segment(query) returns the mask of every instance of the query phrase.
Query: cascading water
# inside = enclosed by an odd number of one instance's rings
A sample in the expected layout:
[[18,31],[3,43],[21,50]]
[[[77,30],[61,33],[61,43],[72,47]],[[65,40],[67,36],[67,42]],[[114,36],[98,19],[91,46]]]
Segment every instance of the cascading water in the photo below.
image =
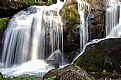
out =
[[80,15],[80,50],[81,52],[83,48],[88,41],[88,20],[90,13],[91,7],[90,9],[90,4],[84,1],[85,0],[80,1],[82,0],[77,0],[78,2],[78,11]]
[[115,27],[118,23],[119,18],[118,20],[119,17],[119,6],[118,2],[120,1],[117,0],[111,0],[107,1],[108,5],[107,3],[106,16],[106,36],[108,36],[113,27]]
[[[61,53],[63,48],[63,32],[61,18],[59,15],[59,10],[62,8],[63,4],[58,0],[56,5],[48,6],[50,7],[45,6],[37,7],[39,6],[34,6],[30,7],[25,11],[21,11],[12,18],[9,23],[6,32],[5,37],[3,54],[2,59],[2,63],[4,63],[3,69],[0,69],[0,71],[4,74],[8,74],[13,75],[20,74],[28,72],[42,72],[47,71],[53,68],[53,66],[51,66],[46,62],[50,61],[54,61],[53,60],[57,61],[57,63],[62,64],[58,61],[63,61],[63,58],[59,58],[64,54]],[[78,2],[78,8],[80,16],[80,49],[81,53],[74,59],[72,63],[83,53],[86,47],[87,46],[91,44],[97,43],[108,38],[117,37],[121,37],[120,25],[121,19],[121,5],[119,0],[109,0],[105,2],[107,2],[106,17],[106,35],[107,37],[103,39],[97,39],[93,40],[90,42],[88,42],[88,19],[90,15],[91,7],[90,9],[90,4],[85,1],[87,0],[77,0]],[[21,65],[14,68],[4,69],[15,65]],[[57,6],[59,5],[60,7]],[[113,35],[116,34],[118,35]],[[31,66],[32,64],[32,68]]]
[[[106,21],[105,19],[106,23],[106,37],[102,39],[95,39],[90,42],[88,42],[88,43],[83,45],[83,49],[79,55],[75,57],[73,61],[72,60],[72,65],[77,59],[77,58],[83,54],[87,46],[92,44],[97,43],[103,40],[110,38],[121,38],[121,2],[118,0],[110,0],[106,1],[107,3],[106,7],[107,5],[106,13]],[[86,3],[83,3],[83,1],[78,0],[78,5],[80,6],[78,6],[80,10],[79,9],[79,13],[83,12],[81,13],[84,14],[84,10],[82,8],[84,7],[79,5],[82,4],[84,5]],[[82,20],[80,16],[80,21],[83,22],[84,20],[82,16]],[[84,39],[84,41],[87,42],[87,39]],[[80,38],[81,38],[83,39],[83,38],[80,34]],[[82,42],[82,40],[80,39],[80,42]],[[82,25],[81,28],[83,29]],[[86,37],[88,36],[83,36]],[[81,17],[81,14],[80,15]],[[82,32],[83,34],[83,31]]]
[[[59,11],[62,7],[64,3],[59,0],[57,0],[57,4],[54,4],[50,6],[32,6],[28,8],[25,10],[23,10],[14,15],[12,19],[9,21],[7,29],[5,33],[4,44],[2,59],[3,67],[0,71],[4,73],[2,74],[12,73],[8,75],[10,75],[15,74],[13,75],[27,72],[35,72],[39,71],[41,72],[50,70],[51,69],[55,67],[49,65],[49,64],[46,62],[51,61],[55,62],[60,65],[63,64],[63,41],[63,26],[62,22],[61,17],[59,14]],[[6,70],[3,68],[7,68],[18,65],[14,69]],[[30,68],[31,64],[33,67],[34,68]],[[26,69],[24,71],[24,68],[28,68]]]
[[[114,25],[112,30],[111,30],[109,34],[106,38],[121,38],[121,2],[117,2],[117,4],[116,4],[118,8],[118,14],[114,14],[119,16],[117,17],[119,18],[114,19],[115,21],[118,20],[116,25]],[[113,13],[113,12],[112,11],[112,13]]]

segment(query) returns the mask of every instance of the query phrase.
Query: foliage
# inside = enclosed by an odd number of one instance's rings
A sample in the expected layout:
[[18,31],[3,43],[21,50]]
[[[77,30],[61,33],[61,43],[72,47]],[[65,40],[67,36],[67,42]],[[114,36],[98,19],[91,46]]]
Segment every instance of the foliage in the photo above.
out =
[[3,30],[4,29],[9,18],[0,18],[0,30]]
[[37,1],[38,0],[15,0],[15,2],[22,3],[24,3],[28,5],[49,5],[54,4],[58,1],[56,0],[49,0],[46,2],[45,2],[41,0]]
[[55,4],[57,1],[58,0],[48,0],[47,5]]
[[22,0],[17,0],[14,2],[21,3],[25,3],[27,5],[43,5],[46,4],[42,1],[29,0],[25,0],[21,1]]
[[46,80],[57,80],[56,76],[52,77],[45,79]]
[[0,80],[36,80],[38,79],[32,78],[25,78],[19,77],[16,77],[12,78],[0,78]]

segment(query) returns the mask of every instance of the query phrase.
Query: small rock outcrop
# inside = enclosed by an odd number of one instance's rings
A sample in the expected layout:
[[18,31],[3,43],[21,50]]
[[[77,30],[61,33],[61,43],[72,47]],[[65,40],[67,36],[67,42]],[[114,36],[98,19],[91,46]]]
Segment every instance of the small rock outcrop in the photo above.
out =
[[88,74],[85,70],[77,66],[73,65],[69,65],[61,69],[56,69],[52,70],[45,74],[46,75],[42,78],[45,80],[49,78],[53,78],[51,77],[56,78],[56,80],[96,80]]
[[86,47],[85,51],[84,52],[75,62],[75,64],[87,70],[87,71],[91,71],[98,72],[105,70],[104,69],[109,72],[118,71],[116,72],[121,72],[121,39],[119,38],[116,39],[112,38],[114,39],[109,39],[103,40],[98,43],[92,44]]

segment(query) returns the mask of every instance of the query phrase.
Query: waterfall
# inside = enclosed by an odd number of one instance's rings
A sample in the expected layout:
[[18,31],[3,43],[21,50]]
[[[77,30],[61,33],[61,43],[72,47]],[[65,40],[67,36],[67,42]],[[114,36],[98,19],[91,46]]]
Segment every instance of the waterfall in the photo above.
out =
[[[87,39],[89,38],[84,39],[85,43],[86,42],[83,46],[83,48],[80,53],[80,54],[76,56],[72,62],[72,64],[77,60],[79,56],[81,56],[84,52],[87,46],[92,44],[97,43],[103,40],[110,38],[121,38],[121,2],[118,0],[107,0],[109,1],[105,1],[107,2],[106,7],[106,21],[105,19],[106,23],[105,21],[106,25],[106,28],[105,26],[106,30],[105,33],[106,31],[106,37],[102,39],[95,39],[87,43]],[[80,6],[80,4],[83,4],[84,6],[84,2],[79,0],[78,0],[79,10],[79,12],[81,12],[84,14],[83,6]],[[84,21],[83,16],[82,18],[80,14],[80,21],[83,22]],[[84,38],[80,35],[80,42],[82,42],[81,37],[82,39]],[[80,29],[83,29],[83,26],[81,26]],[[80,10],[82,9],[83,11],[83,12],[81,11]],[[83,33],[83,30],[82,32],[79,34]],[[86,36],[85,36],[83,37],[88,37]]]
[[[60,9],[63,7],[64,2],[62,2],[59,0],[57,2],[57,3],[50,6],[32,6],[26,9],[19,12],[12,17],[9,22],[7,28],[5,32],[4,41],[3,53],[2,58],[2,63],[4,64],[4,68],[8,68],[16,65],[20,65],[24,63],[25,64],[28,60],[30,64],[31,62],[29,61],[33,61],[37,62],[37,61],[43,64],[46,65],[47,63],[43,61],[49,60],[53,60],[57,61],[58,60],[62,60],[61,62],[63,61],[63,25],[61,17],[59,14]],[[57,53],[56,54],[56,55],[53,54]],[[50,55],[51,57],[51,58],[49,57]],[[61,64],[63,64],[62,63],[58,63]],[[52,58],[53,57],[55,58]],[[45,67],[46,69],[46,66]]]
[[80,15],[80,50],[81,52],[83,48],[88,41],[88,36],[89,38],[88,33],[88,19],[90,14],[91,8],[90,9],[90,4],[83,0],[84,1],[78,0],[77,0],[78,2],[78,11]]
[[119,6],[118,2],[120,1],[117,0],[109,0],[107,3],[106,16],[106,36],[109,35],[109,34],[113,27],[115,27],[118,23],[119,18],[118,20],[119,17]]
[[[117,12],[115,13],[116,10],[114,9],[111,10],[113,11],[109,14],[112,14],[117,17],[113,17],[115,18],[111,20],[110,18],[111,21],[109,22],[111,23],[107,22],[107,27],[105,28],[110,29],[110,32],[107,33],[109,33],[106,38],[121,38],[121,2],[117,2],[117,3],[113,5],[113,7],[117,7]],[[112,17],[111,15],[110,17]],[[107,19],[106,21],[108,21]],[[116,14],[113,14],[114,13]],[[107,18],[108,18],[108,17],[107,16]]]
[[[19,74],[31,72],[45,72],[50,70],[56,67],[51,64],[56,64],[57,67],[64,63],[63,56],[63,25],[61,17],[59,14],[60,9],[62,8],[64,3],[59,0],[57,0],[57,4],[54,4],[50,6],[32,6],[15,14],[9,22],[7,28],[5,32],[4,41],[4,45],[2,59],[0,65],[2,65],[2,69],[0,69],[0,71],[4,74],[14,75],[14,76]],[[78,10],[80,17],[80,54],[74,59],[72,63],[81,55],[83,54],[87,46],[91,44],[97,43],[108,38],[120,38],[121,36],[121,27],[120,29],[121,23],[121,4],[119,0],[107,0],[106,9],[106,32],[106,38],[100,39],[95,39],[89,42],[89,35],[88,31],[89,23],[88,21],[90,17],[91,7],[91,5],[85,0],[77,0],[78,2]],[[63,1],[66,2],[66,0]]]

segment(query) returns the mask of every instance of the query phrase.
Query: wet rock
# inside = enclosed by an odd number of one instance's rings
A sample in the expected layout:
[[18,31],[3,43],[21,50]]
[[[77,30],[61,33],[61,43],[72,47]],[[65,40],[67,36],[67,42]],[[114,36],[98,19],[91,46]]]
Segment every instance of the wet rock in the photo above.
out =
[[59,62],[55,60],[46,60],[45,62],[49,65],[55,67],[55,68],[59,68]]
[[2,42],[4,31],[5,30],[0,30],[0,59],[2,55],[2,44],[3,46]]
[[105,37],[105,11],[103,10],[100,11],[96,10],[95,11],[91,11],[89,19],[89,28],[88,28],[89,30],[88,34],[89,33],[88,37],[89,35],[89,40],[87,41],[90,41],[94,39],[100,39]]
[[46,74],[45,75],[43,78],[44,80],[50,78],[56,78],[58,80],[96,80],[90,76],[85,70],[77,66],[73,65],[69,65],[61,69],[55,69],[50,71]]
[[3,75],[0,71],[0,78],[4,76]]
[[63,29],[64,33],[64,51],[66,58],[69,58],[66,60],[71,60],[69,61],[70,63],[75,55],[76,55],[75,52],[78,51],[80,42],[79,37],[80,20],[78,10],[78,5],[77,0],[67,0],[67,1],[64,5],[60,12],[60,13],[62,17],[64,26],[64,31]]
[[111,72],[115,70],[115,71],[120,72],[121,72],[120,64],[121,60],[121,39],[119,38],[115,39],[109,39],[103,40],[98,43],[92,44],[86,47],[86,49],[82,55],[75,61],[75,64],[87,70],[88,71],[92,71],[97,72],[97,71],[99,72],[104,70],[104,68],[107,72]]
[[[64,5],[60,12],[61,15],[63,20],[64,26],[64,53],[66,54],[64,54],[68,61],[66,62],[71,62],[76,55],[80,52],[80,25],[81,27],[80,21],[80,17],[78,11],[78,5],[77,0],[67,0],[67,1]],[[97,0],[86,0],[85,2],[90,4],[91,6],[90,5],[91,10],[88,21],[89,32],[87,33],[89,33],[88,37],[89,35],[89,40],[87,41],[90,41],[94,39],[101,38],[103,38],[105,35],[105,5],[104,7],[105,3],[101,0],[99,1]],[[87,14],[89,13],[87,12],[86,12]]]

